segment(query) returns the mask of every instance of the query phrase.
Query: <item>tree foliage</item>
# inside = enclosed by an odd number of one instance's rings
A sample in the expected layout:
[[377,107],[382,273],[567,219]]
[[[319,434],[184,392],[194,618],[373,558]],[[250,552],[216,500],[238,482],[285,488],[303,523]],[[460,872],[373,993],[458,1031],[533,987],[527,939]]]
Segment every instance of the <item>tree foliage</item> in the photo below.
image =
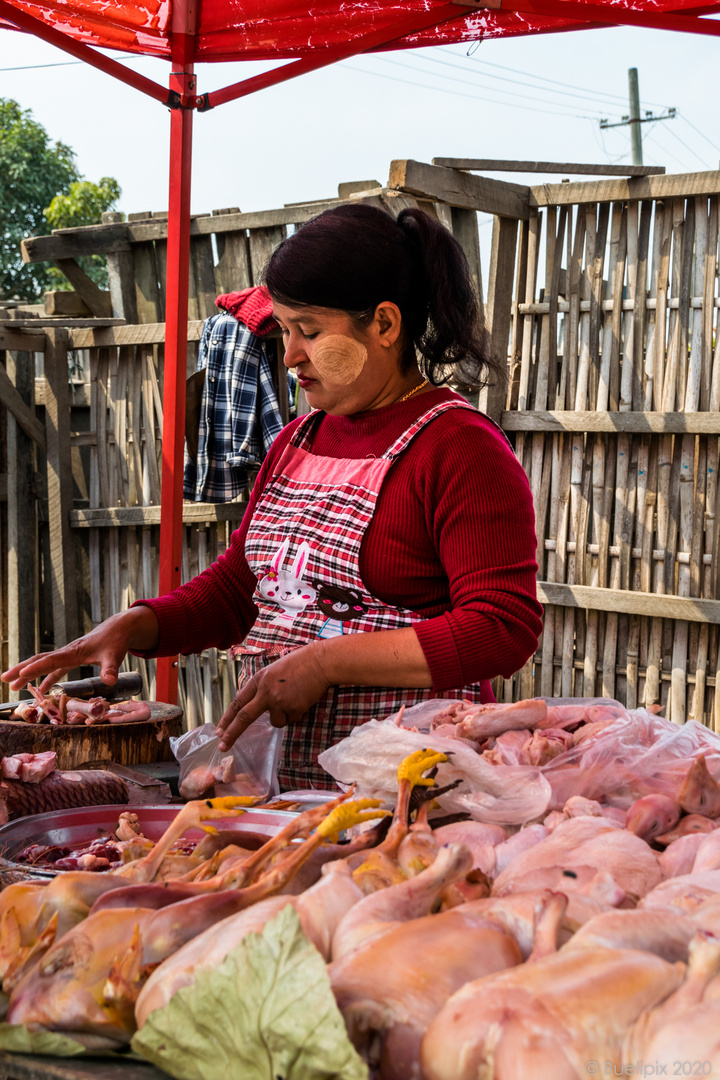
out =
[[[117,182],[109,177],[96,184],[84,181],[77,167],[73,150],[62,142],[52,143],[45,129],[34,119],[30,110],[23,110],[17,102],[8,98],[0,98],[0,298],[17,298],[30,301],[39,299],[45,289],[58,286],[59,271],[55,270],[55,281],[48,265],[22,263],[19,243],[27,236],[47,234],[53,228],[99,222],[102,211],[110,208],[121,194]],[[102,280],[103,267],[95,266],[91,271],[96,280]]]
[[[91,225],[101,222],[101,214],[113,208],[120,196],[121,190],[117,180],[111,177],[103,177],[97,184],[84,180],[78,180],[71,183],[68,192],[57,194],[43,212],[51,229],[58,229]],[[107,259],[99,254],[77,259],[85,271],[100,287],[107,288]],[[49,277],[55,289],[66,289],[71,287],[59,270],[51,266],[48,270]]]

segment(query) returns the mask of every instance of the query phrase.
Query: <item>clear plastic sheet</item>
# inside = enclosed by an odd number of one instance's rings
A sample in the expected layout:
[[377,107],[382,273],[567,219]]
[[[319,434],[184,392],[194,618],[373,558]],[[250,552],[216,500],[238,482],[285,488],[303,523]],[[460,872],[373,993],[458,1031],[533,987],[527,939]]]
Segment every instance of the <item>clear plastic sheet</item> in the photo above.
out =
[[[528,767],[497,767],[490,765],[467,744],[459,740],[447,738],[429,730],[433,715],[449,705],[447,699],[437,703],[434,713],[429,701],[406,711],[399,727],[392,717],[382,721],[371,721],[355,729],[350,736],[322,753],[318,760],[322,767],[342,785],[356,783],[360,795],[379,798],[392,805],[397,795],[397,768],[401,761],[416,750],[430,747],[449,755],[450,761],[439,766],[436,783],[441,787],[459,778],[462,782],[458,788],[439,797],[439,804],[447,813],[466,812],[476,821],[505,825],[520,825],[543,816],[550,800],[551,788],[540,769]],[[407,728],[422,726],[423,730],[413,731]]]
[[256,797],[258,801],[276,796],[279,792],[278,773],[285,730],[270,725],[269,714],[265,713],[258,718],[236,741],[228,751],[220,751],[214,724],[208,723],[170,740],[171,748],[180,765],[180,791],[184,798],[199,798],[212,788],[216,796],[239,795]]
[[580,795],[626,809],[639,797],[654,793],[671,796],[675,795],[693,761],[704,754],[709,771],[716,779],[720,779],[720,736],[695,721],[689,721],[680,726],[643,709],[629,710],[609,726],[556,758],[541,770],[553,789],[550,809],[561,809],[570,796]]
[[548,810],[561,810],[569,798],[579,795],[626,810],[640,796],[653,793],[675,795],[694,760],[704,754],[709,771],[720,782],[720,736],[693,720],[679,726],[644,709],[627,710],[616,701],[597,699],[545,699],[549,705],[585,706],[589,714],[584,722],[608,721],[580,742],[541,767],[490,764],[465,741],[446,737],[447,727],[432,731],[432,721],[451,704],[447,699],[431,699],[389,717],[359,727],[347,738],[319,756],[320,764],[341,784],[357,783],[359,794],[376,796],[392,803],[397,789],[396,769],[403,757],[427,745],[452,756],[450,762],[440,766],[437,781],[440,786],[460,777],[462,785],[438,800],[445,812],[467,812],[474,820],[504,825],[521,825],[541,818]]

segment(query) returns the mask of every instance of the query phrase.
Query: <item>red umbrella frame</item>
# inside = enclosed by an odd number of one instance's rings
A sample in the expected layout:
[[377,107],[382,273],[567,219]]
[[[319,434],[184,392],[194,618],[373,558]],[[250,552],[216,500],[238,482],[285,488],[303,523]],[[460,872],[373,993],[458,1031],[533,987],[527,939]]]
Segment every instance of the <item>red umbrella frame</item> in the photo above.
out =
[[[720,13],[720,0],[699,7],[694,0],[638,0],[633,6],[604,0],[586,3],[575,0],[414,0],[369,3],[365,0],[323,0],[306,8],[295,0],[203,0],[142,0],[138,3],[100,0],[48,0],[44,3],[0,0],[0,28],[28,31],[170,107],[170,131],[163,448],[159,576],[159,593],[165,594],[180,584],[182,534],[184,421],[189,262],[192,129],[194,111],[203,111],[363,52],[408,48],[502,36],[513,36],[616,25],[628,25],[720,36],[720,23],[701,16]],[[194,63],[268,58],[292,60],[272,70],[212,92],[197,94]],[[92,45],[169,58],[171,69],[167,88],[101,54]],[[170,656],[158,660],[157,700],[175,703],[177,699],[177,661]]]

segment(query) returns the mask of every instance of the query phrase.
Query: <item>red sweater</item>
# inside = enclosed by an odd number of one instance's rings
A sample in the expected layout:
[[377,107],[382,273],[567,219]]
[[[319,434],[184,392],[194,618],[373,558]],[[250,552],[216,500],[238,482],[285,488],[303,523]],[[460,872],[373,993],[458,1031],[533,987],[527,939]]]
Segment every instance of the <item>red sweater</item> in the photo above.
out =
[[[534,652],[541,629],[542,609],[536,599],[534,510],[526,476],[502,434],[482,414],[456,408],[439,416],[422,430],[389,471],[360,550],[360,571],[368,591],[385,603],[408,608],[423,617],[416,630],[437,691],[453,689],[517,671]],[[257,478],[245,516],[226,551],[211,568],[165,597],[140,601],[153,608],[160,622],[160,639],[152,655],[195,653],[210,647],[226,648],[243,640],[258,614],[252,598],[256,583],[243,554],[248,524],[269,473],[296,428],[297,420],[283,430],[273,444]],[[356,458],[380,455],[424,411],[439,402],[458,397],[451,390],[436,389],[386,407],[350,416],[324,416],[317,430],[311,451],[322,456]]]

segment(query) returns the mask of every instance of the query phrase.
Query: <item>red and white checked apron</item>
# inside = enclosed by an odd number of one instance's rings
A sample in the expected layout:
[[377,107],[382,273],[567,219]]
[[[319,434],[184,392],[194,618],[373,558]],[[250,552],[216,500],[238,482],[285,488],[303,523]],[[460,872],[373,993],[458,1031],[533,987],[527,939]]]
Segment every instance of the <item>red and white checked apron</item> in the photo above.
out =
[[[245,552],[248,564],[259,581],[253,598],[259,615],[244,643],[232,650],[241,661],[240,687],[259,669],[294,649],[318,639],[344,633],[374,632],[408,627],[422,618],[411,610],[386,604],[369,594],[361,578],[359,560],[362,541],[374,513],[382,484],[394,461],[426,425],[449,408],[473,408],[463,401],[440,402],[419,417],[379,458],[351,459],[322,457],[310,452],[314,429],[322,413],[311,413],[301,422],[277,464],[255,508],[248,531]],[[438,693],[426,688],[373,687],[344,685],[331,687],[300,721],[286,728],[283,757],[279,775],[281,789],[335,786],[316,761],[319,753],[346,736],[358,725],[396,711],[402,703],[415,704]],[[481,686],[477,684],[438,695],[481,701]]]

